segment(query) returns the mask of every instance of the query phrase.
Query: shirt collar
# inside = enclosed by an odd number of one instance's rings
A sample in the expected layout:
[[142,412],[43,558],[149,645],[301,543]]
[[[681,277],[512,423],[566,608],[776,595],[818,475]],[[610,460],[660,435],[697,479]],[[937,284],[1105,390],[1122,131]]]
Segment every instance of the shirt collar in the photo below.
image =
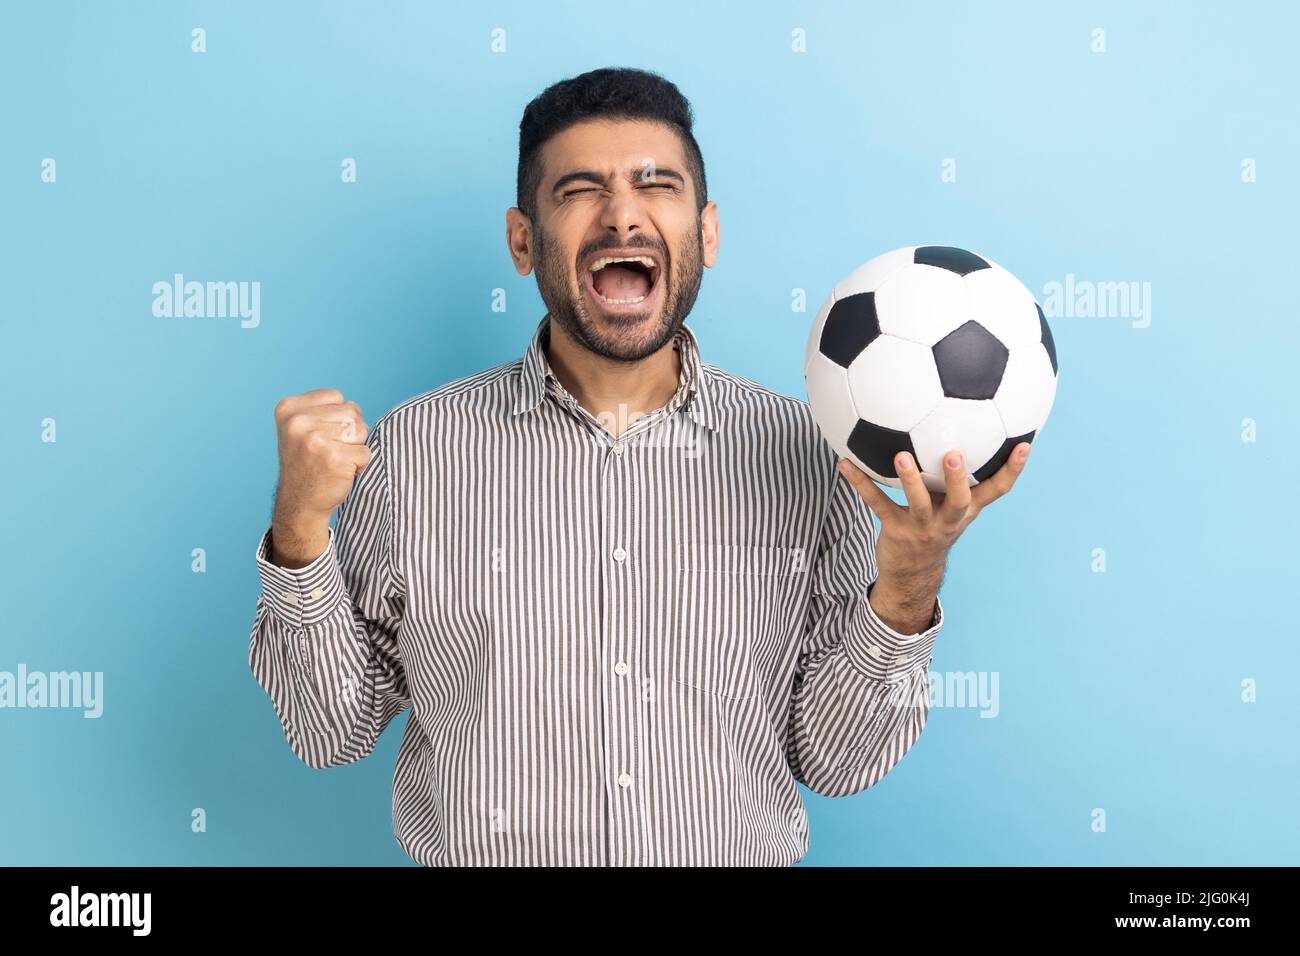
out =
[[[698,342],[693,331],[683,323],[673,337],[673,344],[680,354],[682,372],[677,391],[667,405],[670,413],[684,406],[689,416],[699,424],[717,432],[716,410],[707,386],[708,382],[700,361]],[[549,337],[550,316],[548,312],[539,323],[523,358],[513,411],[515,415],[531,411],[538,406],[548,391],[554,392],[561,387],[547,361],[545,350]]]

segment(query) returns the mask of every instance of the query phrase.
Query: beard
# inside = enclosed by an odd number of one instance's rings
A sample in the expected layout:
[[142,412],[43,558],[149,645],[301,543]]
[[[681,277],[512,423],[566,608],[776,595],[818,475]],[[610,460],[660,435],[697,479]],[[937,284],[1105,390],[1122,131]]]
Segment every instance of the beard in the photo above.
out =
[[[583,298],[583,287],[573,262],[567,261],[562,250],[548,240],[543,229],[538,225],[534,230],[537,281],[540,294],[551,316],[568,335],[592,353],[614,361],[635,363],[663,348],[678,331],[694,305],[702,279],[702,243],[698,228],[682,235],[680,261],[669,263],[665,248],[646,242],[631,242],[629,246],[651,249],[660,255],[662,274],[658,308],[659,320],[639,334],[631,330],[643,324],[648,315],[642,314],[614,320],[625,325],[627,330],[604,331],[610,320],[598,324],[589,313]],[[579,261],[583,261],[598,248],[580,250]]]

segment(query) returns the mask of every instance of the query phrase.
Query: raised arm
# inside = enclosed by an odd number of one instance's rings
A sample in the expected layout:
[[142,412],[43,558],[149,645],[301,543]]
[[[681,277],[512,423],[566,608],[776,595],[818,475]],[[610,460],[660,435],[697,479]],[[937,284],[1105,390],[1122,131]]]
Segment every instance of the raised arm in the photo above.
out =
[[[997,473],[971,487],[961,452],[952,449],[944,455],[945,494],[929,493],[911,455],[901,451],[894,462],[907,499],[906,507],[896,504],[864,473],[845,460],[838,467],[845,480],[834,480],[815,564],[808,627],[792,698],[787,757],[796,777],[816,792],[831,796],[849,795],[873,785],[896,764],[919,737],[929,712],[928,667],[943,615],[938,593],[951,545],[988,504],[1009,492],[1023,470],[1031,447],[1022,441]],[[877,536],[871,511],[881,518],[881,530]]]
[[922,732],[928,712],[928,667],[943,615],[937,597],[932,599],[932,613],[919,633],[905,634],[892,629],[873,608],[870,597],[877,578],[875,526],[865,503],[845,480],[833,475],[834,485],[812,567],[811,597],[804,640],[791,703],[787,758],[796,778],[817,793],[828,796],[847,796],[872,786],[900,760]]
[[[335,390],[325,388],[283,400],[275,409],[281,462],[273,522],[258,542],[256,560],[262,583],[249,645],[249,664],[256,679],[270,697],[293,752],[308,765],[320,768],[351,763],[371,753],[382,730],[411,702],[397,640],[405,608],[405,589],[394,546],[394,517],[389,454],[385,446],[383,423],[369,433],[357,406]],[[339,513],[333,529],[328,522],[336,505]]]

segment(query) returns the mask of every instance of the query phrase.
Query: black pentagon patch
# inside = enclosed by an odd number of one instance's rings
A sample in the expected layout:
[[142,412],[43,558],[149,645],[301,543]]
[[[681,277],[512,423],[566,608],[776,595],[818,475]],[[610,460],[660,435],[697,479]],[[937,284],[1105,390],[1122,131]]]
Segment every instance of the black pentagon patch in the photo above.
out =
[[826,319],[819,345],[821,353],[840,366],[847,368],[880,333],[880,328],[872,291],[848,296],[834,303]]
[[973,320],[968,320],[933,346],[933,352],[945,396],[966,399],[991,399],[1000,385],[1009,354],[1005,345],[979,323]]
[[1054,375],[1057,375],[1057,360],[1055,347],[1053,338],[1041,307],[1036,304],[1036,306],[1040,320],[1040,340],[1047,352],[1050,360]]
[[961,276],[983,269],[990,268],[989,263],[973,253],[956,247],[932,246],[923,246],[916,249],[914,255],[914,262],[945,269]]
[[1007,461],[1011,452],[1018,443],[1025,442],[1032,442],[1035,432],[1031,432],[1021,436],[1007,439],[987,462],[971,475],[979,482],[986,480],[996,473]]
[[878,426],[860,419],[847,440],[848,447],[857,458],[882,477],[898,478],[893,458],[900,452],[905,450],[915,458],[915,452],[909,433]]

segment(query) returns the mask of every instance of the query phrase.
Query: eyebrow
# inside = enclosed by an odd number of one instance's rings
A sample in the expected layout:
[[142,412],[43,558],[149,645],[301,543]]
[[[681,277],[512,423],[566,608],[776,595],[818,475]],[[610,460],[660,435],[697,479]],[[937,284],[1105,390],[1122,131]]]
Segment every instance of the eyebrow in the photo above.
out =
[[[552,198],[564,187],[574,182],[584,182],[603,183],[606,179],[601,173],[591,170],[577,170],[560,177],[553,186],[551,190]],[[675,179],[685,188],[686,182],[685,177],[678,171],[669,167],[654,166],[654,175],[649,181],[656,181],[660,179]],[[641,180],[644,167],[631,167],[626,174],[627,181],[634,183]]]

